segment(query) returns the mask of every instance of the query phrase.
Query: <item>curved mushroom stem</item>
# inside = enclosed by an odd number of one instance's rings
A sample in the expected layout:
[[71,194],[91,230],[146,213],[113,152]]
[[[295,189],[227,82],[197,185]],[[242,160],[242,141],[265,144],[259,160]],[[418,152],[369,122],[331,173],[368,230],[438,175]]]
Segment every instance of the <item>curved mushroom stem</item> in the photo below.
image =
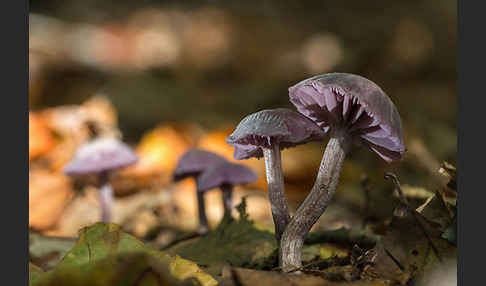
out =
[[204,196],[204,192],[197,190],[197,196],[198,210],[199,222],[198,233],[201,234],[205,234],[209,231],[209,227],[208,220],[206,214],[205,203]]
[[220,187],[221,189],[223,194],[222,199],[223,197],[224,217],[224,219],[231,219],[232,217],[232,201],[233,185],[228,184],[224,184]]
[[281,159],[281,153],[279,144],[271,144],[269,148],[262,148],[264,156],[267,183],[269,190],[269,197],[275,229],[275,235],[278,242],[280,240],[287,225],[290,221],[290,216],[285,196],[283,175]]
[[311,228],[324,212],[333,196],[336,190],[340,173],[344,159],[351,147],[352,141],[350,136],[343,130],[337,130],[338,132],[333,133],[326,147],[315,183],[311,191],[299,208],[285,230],[283,234],[280,246],[280,260],[281,266],[284,272],[291,271],[302,267],[301,254],[304,240]]
[[101,186],[99,190],[99,196],[101,205],[102,213],[102,222],[107,223],[111,222],[112,218],[113,198],[113,190],[111,184],[109,180],[109,175],[107,171],[106,171],[104,172],[103,172],[99,175],[100,181]]

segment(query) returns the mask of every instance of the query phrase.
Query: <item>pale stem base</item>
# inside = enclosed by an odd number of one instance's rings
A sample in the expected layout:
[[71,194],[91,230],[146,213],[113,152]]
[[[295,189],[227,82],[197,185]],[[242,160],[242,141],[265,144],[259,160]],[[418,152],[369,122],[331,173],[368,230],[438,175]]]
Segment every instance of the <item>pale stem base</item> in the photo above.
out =
[[112,212],[114,201],[113,194],[113,190],[111,184],[109,180],[109,177],[107,172],[103,172],[105,173],[100,174],[100,180],[101,186],[99,191],[99,195],[102,213],[102,222],[106,223],[110,223],[112,220]]
[[344,159],[351,146],[351,138],[345,132],[338,134],[332,134],[328,143],[322,159],[315,183],[311,191],[299,208],[285,230],[283,234],[280,246],[280,261],[282,269],[285,272],[293,270],[302,267],[301,257],[304,240],[311,228],[325,211],[335,192],[337,187],[340,174]]

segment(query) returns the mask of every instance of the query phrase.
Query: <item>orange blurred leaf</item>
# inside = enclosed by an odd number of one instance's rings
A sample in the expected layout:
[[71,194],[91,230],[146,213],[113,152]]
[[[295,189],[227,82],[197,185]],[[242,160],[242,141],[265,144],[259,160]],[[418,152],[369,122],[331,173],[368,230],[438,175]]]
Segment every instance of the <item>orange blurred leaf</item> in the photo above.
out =
[[40,117],[36,113],[29,112],[29,160],[33,158],[38,157],[44,154],[50,150],[54,147],[55,143],[54,139],[51,134],[50,131]]

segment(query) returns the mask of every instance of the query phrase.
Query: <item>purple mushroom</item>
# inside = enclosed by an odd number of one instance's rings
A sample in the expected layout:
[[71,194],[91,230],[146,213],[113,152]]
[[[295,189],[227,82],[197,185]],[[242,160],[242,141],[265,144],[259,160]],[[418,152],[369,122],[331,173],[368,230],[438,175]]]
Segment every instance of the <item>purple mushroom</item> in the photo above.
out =
[[238,185],[247,184],[253,182],[258,178],[254,171],[245,166],[229,162],[226,161],[212,166],[202,173],[197,179],[197,187],[199,192],[203,192],[215,188],[220,188],[223,193],[224,214],[224,218],[228,219],[232,218],[231,214],[232,206],[232,193],[234,185]]
[[76,175],[97,174],[100,185],[100,199],[102,210],[102,221],[106,223],[111,221],[112,217],[113,197],[113,190],[109,178],[110,171],[128,166],[136,163],[138,159],[137,155],[133,152],[129,146],[114,138],[99,138],[81,146],[76,152],[70,163],[64,168],[64,172],[68,175]]
[[[226,161],[226,159],[214,153],[195,148],[192,148],[183,154],[180,158],[173,174],[173,180],[176,182],[187,177],[192,177],[195,179],[204,171],[210,167]],[[209,232],[209,225],[205,209],[204,192],[198,189],[197,192],[198,214],[199,218],[199,227],[198,232],[202,234]]]
[[234,157],[239,160],[254,157],[259,158],[263,156],[265,161],[267,182],[269,190],[269,196],[275,228],[276,240],[280,240],[282,234],[286,226],[290,220],[290,216],[285,197],[283,176],[281,158],[281,149],[291,147],[311,141],[322,140],[325,134],[315,123],[299,113],[289,109],[281,108],[277,109],[264,110],[251,114],[244,118],[238,125],[233,133],[226,138],[226,142],[230,145],[235,146]]
[[303,81],[289,88],[290,101],[297,107],[298,111],[314,121],[329,134],[330,138],[323,156],[316,180],[312,190],[298,209],[284,232],[281,242],[281,258],[283,270],[302,266],[301,259],[302,245],[308,232],[325,210],[335,192],[344,159],[350,150],[354,142],[360,142],[366,145],[387,162],[400,159],[402,154],[405,150],[402,137],[402,129],[400,116],[391,100],[375,83],[361,76],[343,73],[331,73],[313,77]]

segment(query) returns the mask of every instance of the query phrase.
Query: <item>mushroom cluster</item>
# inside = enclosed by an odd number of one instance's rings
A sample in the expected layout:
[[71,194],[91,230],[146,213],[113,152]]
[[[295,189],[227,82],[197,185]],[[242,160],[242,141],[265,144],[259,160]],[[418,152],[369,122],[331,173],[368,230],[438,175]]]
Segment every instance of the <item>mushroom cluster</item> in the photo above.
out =
[[196,148],[192,148],[184,153],[180,158],[173,174],[173,181],[176,182],[188,177],[193,177],[196,181],[196,187],[199,222],[198,233],[203,234],[209,232],[209,226],[205,207],[204,194],[209,190],[219,187],[222,191],[222,197],[224,212],[224,219],[231,219],[233,185],[246,184],[251,183],[257,179],[256,174],[250,169],[244,166],[228,162],[226,159],[214,153]]
[[[249,115],[242,120],[232,134],[225,141],[235,147],[234,154],[235,159],[247,159],[253,157],[265,157],[265,163],[271,208],[276,231],[276,238],[280,241],[279,256],[279,263],[284,271],[291,271],[302,267],[301,257],[303,242],[309,231],[326,209],[336,190],[343,162],[353,145],[366,145],[387,162],[399,160],[405,149],[402,137],[402,129],[400,116],[394,104],[378,85],[367,79],[358,75],[343,73],[329,73],[304,80],[289,88],[290,101],[296,107],[298,112],[286,109],[265,110]],[[322,158],[315,183],[311,191],[292,217],[289,213],[285,197],[280,150],[315,140],[322,140],[325,133],[330,137]]]

